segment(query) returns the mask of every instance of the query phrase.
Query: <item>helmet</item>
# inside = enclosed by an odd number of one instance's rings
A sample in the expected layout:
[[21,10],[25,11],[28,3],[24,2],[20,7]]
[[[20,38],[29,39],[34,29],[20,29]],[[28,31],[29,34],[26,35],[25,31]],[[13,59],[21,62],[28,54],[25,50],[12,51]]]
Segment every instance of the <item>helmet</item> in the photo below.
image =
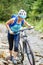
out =
[[26,11],[21,9],[18,13],[18,16],[22,18],[26,18]]

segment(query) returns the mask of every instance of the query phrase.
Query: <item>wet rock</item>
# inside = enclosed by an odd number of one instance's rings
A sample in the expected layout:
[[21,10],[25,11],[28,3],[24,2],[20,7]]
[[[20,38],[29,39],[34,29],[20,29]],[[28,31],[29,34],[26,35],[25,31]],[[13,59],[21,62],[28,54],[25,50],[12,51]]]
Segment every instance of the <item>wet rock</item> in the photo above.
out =
[[36,56],[41,57],[43,58],[43,55],[41,55],[37,53],[36,55],[35,53]]
[[43,65],[43,63],[42,63],[38,65]]
[[43,35],[39,37],[41,38],[42,39],[43,39]]
[[0,37],[1,41],[0,42],[4,43],[4,44],[8,43],[7,36],[7,34],[5,33],[0,33]]
[[0,24],[0,32],[3,33],[1,32],[6,33],[7,31],[6,26],[4,24]]
[[0,54],[0,58],[5,58],[5,56],[6,56],[4,51],[1,51]]
[[8,49],[9,47],[9,45],[7,44],[2,44],[1,42],[0,47],[0,49]]
[[43,65],[43,58],[40,60],[40,64],[38,65]]
[[35,62],[40,62],[38,61],[42,58],[40,57],[39,57],[35,56]]
[[40,33],[39,35],[40,39],[43,39],[43,33]]
[[2,60],[2,62],[6,65],[13,65],[12,61],[9,60],[9,61]]
[[0,65],[4,65],[2,61],[0,61]]

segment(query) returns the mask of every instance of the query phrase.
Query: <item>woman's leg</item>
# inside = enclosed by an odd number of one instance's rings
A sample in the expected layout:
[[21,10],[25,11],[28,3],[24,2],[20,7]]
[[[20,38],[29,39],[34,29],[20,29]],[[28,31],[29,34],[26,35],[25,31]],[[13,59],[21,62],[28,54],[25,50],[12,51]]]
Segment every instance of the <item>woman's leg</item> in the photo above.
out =
[[9,34],[8,37],[9,46],[9,50],[10,56],[12,56],[12,52],[13,46],[14,35]]
[[14,39],[15,42],[14,47],[14,58],[16,58],[18,53],[18,47],[20,39],[20,34],[19,34],[15,36]]

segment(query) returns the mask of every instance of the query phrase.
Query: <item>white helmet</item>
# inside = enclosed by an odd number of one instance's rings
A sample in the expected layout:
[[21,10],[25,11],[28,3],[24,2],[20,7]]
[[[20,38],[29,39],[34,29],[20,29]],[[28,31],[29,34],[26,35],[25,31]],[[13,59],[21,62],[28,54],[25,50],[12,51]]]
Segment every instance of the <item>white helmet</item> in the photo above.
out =
[[18,16],[22,18],[26,18],[26,11],[22,9],[18,12]]

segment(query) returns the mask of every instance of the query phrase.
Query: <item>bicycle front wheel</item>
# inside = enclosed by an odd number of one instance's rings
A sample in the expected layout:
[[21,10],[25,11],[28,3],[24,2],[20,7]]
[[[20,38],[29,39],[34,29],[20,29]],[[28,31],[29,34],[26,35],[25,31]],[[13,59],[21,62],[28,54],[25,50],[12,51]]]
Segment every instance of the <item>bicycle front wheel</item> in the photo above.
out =
[[21,46],[21,44],[19,44],[18,51],[18,56],[20,60],[21,63],[23,63],[24,58],[24,54],[23,50]]
[[35,61],[33,53],[27,40],[25,40],[24,44],[25,42],[25,47],[27,48],[25,48],[28,60],[29,60],[29,64],[31,65],[35,65]]

